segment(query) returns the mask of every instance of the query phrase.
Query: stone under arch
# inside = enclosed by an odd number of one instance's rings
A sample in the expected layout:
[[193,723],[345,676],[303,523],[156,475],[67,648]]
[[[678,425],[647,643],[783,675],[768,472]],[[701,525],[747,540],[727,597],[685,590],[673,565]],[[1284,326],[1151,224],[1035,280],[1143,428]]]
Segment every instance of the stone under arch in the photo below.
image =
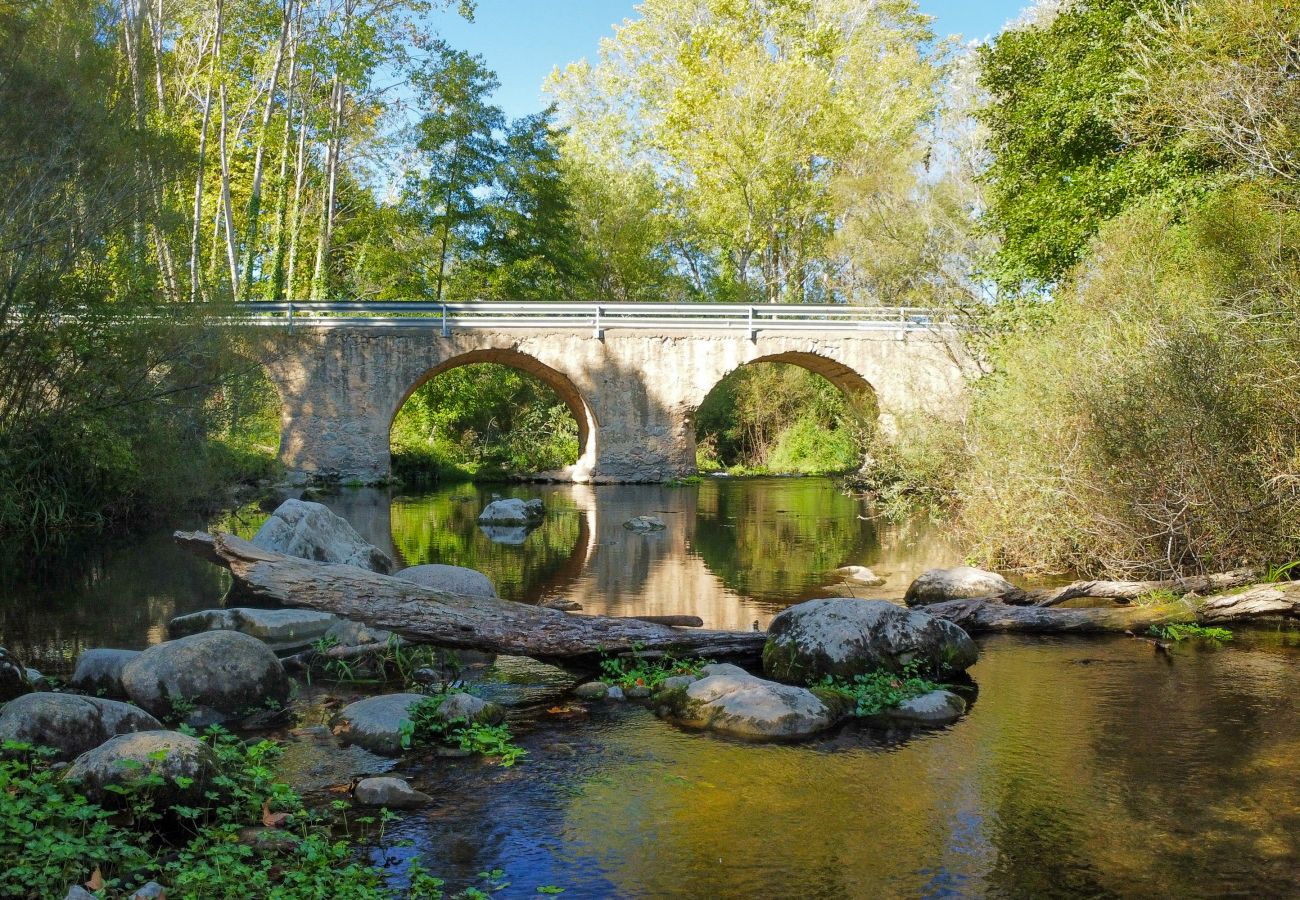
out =
[[563,473],[565,477],[583,481],[593,470],[595,462],[598,425],[595,415],[577,387],[569,377],[532,356],[517,350],[502,348],[484,348],[457,355],[439,363],[426,371],[408,387],[389,413],[388,429],[390,433],[397,415],[408,400],[423,385],[442,374],[458,367],[482,363],[494,363],[512,368],[533,376],[551,388],[572,413],[578,428],[579,452],[577,462]]

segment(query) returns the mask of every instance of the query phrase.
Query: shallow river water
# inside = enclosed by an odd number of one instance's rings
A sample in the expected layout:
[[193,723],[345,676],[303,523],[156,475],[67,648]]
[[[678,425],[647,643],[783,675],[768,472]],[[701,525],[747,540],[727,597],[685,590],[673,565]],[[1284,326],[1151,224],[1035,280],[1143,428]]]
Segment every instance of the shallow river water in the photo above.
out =
[[[915,732],[850,726],[807,744],[755,745],[676,729],[637,706],[570,703],[559,673],[516,660],[500,660],[485,689],[536,701],[513,712],[515,730],[530,755],[513,768],[416,754],[397,768],[437,803],[390,826],[372,858],[395,865],[415,853],[454,890],[473,885],[502,897],[536,897],[538,887],[563,887],[565,897],[1300,897],[1300,632],[1259,627],[1218,648],[1179,646],[1169,659],[1128,638],[981,637],[981,660],[970,672],[979,694],[969,714],[949,729]],[[444,561],[486,571],[504,597],[529,602],[565,596],[589,613],[697,613],[712,627],[749,628],[803,598],[843,595],[899,597],[912,577],[928,566],[956,563],[959,555],[921,526],[882,529],[865,520],[862,505],[820,479],[712,480],[686,487],[455,486],[416,496],[347,490],[328,504],[405,565]],[[175,550],[161,533],[66,560],[41,580],[10,575],[0,600],[0,644],[49,674],[66,672],[79,649],[96,646],[139,647],[164,639],[169,617],[218,604],[226,583],[218,571]],[[285,754],[286,773],[308,793],[387,764],[359,752],[341,753],[319,732],[292,740]],[[475,515],[492,493],[546,499],[549,519],[521,544],[494,543],[475,526]],[[848,588],[828,571],[844,564],[866,564],[889,579],[884,589]],[[669,525],[663,533],[632,535],[621,523],[637,514],[659,514]],[[262,514],[248,513],[224,524],[245,532],[256,528]],[[302,697],[307,716],[323,715],[316,687]]]

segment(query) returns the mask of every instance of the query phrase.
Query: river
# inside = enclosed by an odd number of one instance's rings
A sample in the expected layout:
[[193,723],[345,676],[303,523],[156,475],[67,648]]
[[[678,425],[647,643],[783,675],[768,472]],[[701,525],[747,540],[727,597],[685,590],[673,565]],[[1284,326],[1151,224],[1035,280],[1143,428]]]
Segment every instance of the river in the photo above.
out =
[[[388,828],[372,858],[391,865],[416,853],[455,890],[473,885],[502,897],[538,896],[537,887],[563,887],[565,897],[1105,897],[1292,896],[1300,893],[1300,631],[1257,627],[1220,646],[1178,646],[1168,658],[1129,638],[984,637],[972,676],[980,692],[968,715],[950,728],[925,732],[850,726],[799,745],[755,745],[676,729],[639,706],[569,703],[556,672],[506,659],[493,670],[496,683],[541,702],[514,711],[514,727],[529,755],[514,768],[421,755],[399,762],[400,772],[437,801]],[[594,613],[697,614],[713,627],[761,628],[781,609],[806,598],[849,594],[899,599],[911,578],[927,567],[960,561],[935,530],[920,524],[884,528],[866,519],[866,508],[822,479],[712,479],[686,486],[451,486],[417,496],[347,490],[327,503],[407,566],[435,561],[471,566],[489,574],[503,597],[527,602],[566,597]],[[0,643],[47,674],[67,673],[78,650],[97,646],[140,647],[165,639],[168,618],[218,604],[226,585],[222,572],[178,552],[162,531],[63,559],[40,579],[9,571],[0,602]],[[363,754],[340,754],[327,739],[289,737],[285,772],[310,795],[335,780],[385,765]],[[544,498],[549,518],[521,544],[494,543],[474,523],[491,494]],[[841,584],[830,570],[845,564],[867,565],[888,579],[884,588],[866,590]],[[632,534],[621,523],[639,514],[659,515],[669,525],[663,533]],[[219,523],[247,534],[264,515],[248,509]],[[308,719],[320,694],[306,692]]]

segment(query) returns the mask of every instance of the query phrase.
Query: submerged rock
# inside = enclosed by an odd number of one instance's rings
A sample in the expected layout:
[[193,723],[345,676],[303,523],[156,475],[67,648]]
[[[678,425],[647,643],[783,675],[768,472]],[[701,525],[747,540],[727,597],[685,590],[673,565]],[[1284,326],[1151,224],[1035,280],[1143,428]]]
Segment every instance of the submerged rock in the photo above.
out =
[[380,806],[392,809],[403,809],[419,807],[431,803],[433,798],[428,795],[413,788],[403,779],[395,777],[371,777],[362,779],[354,786],[353,797],[358,803],[370,806]]
[[5,649],[0,646],[0,703],[7,701],[30,692],[32,688],[27,679],[26,668]]
[[583,608],[581,604],[575,601],[567,599],[552,599],[539,604],[545,608],[568,612],[579,611]]
[[78,655],[74,672],[69,684],[73,688],[87,693],[119,698],[127,696],[122,680],[122,671],[127,664],[139,655],[141,651],[105,648],[85,650]]
[[881,586],[886,583],[886,579],[876,574],[869,567],[854,565],[849,565],[833,570],[833,574],[838,575],[847,580],[869,587]]
[[[428,694],[398,693],[364,698],[344,707],[336,717],[335,733],[345,741],[382,755],[395,755],[401,753],[403,731],[409,729],[410,709],[428,698]],[[494,724],[504,720],[504,712],[501,707],[464,693],[447,695],[439,707],[437,716],[446,722],[482,722]]]
[[886,718],[921,724],[939,725],[954,722],[966,712],[966,703],[961,697],[950,691],[939,689],[904,701],[896,707],[886,710],[882,715]]
[[99,698],[49,692],[27,694],[8,702],[0,712],[0,741],[16,741],[57,750],[57,759],[70,760],[120,734],[161,729],[162,725],[156,718],[131,704]]
[[783,611],[771,623],[763,653],[764,672],[769,676],[789,683],[809,683],[826,676],[845,678],[878,670],[899,671],[913,662],[925,672],[961,672],[976,662],[979,652],[973,640],[959,626],[920,610],[910,610],[886,601],[839,598],[808,601]]
[[364,540],[348,522],[319,503],[290,499],[283,502],[253,537],[252,543],[263,549],[316,561],[357,566],[384,574],[390,574],[395,567],[388,555]]
[[200,802],[217,770],[217,760],[211,748],[196,738],[175,731],[151,730],[116,736],[97,747],[78,756],[66,771],[64,778],[76,782],[90,800],[108,805],[123,805],[131,801],[109,787],[129,788],[155,775],[161,776],[162,784],[149,784],[148,795],[155,808],[164,809],[174,804]]
[[497,598],[497,592],[488,577],[482,573],[472,569],[452,565],[436,564],[428,564],[407,568],[397,573],[395,577],[436,590],[469,596]]
[[214,630],[236,631],[269,643],[283,646],[304,645],[323,637],[332,625],[339,621],[338,617],[330,613],[301,609],[226,608],[206,610],[174,618],[169,622],[168,629],[173,638]]
[[655,698],[668,717],[685,725],[753,739],[788,739],[804,737],[826,729],[837,721],[834,712],[809,690],[761,679],[734,665],[716,664],[705,667],[702,678],[684,687],[660,693]]
[[1014,591],[1016,587],[1000,575],[972,567],[962,567],[930,569],[923,573],[909,585],[904,599],[908,606],[919,606],[951,600],[994,596]]
[[495,543],[514,546],[522,545],[526,540],[531,530],[531,526],[511,526],[480,524],[479,528],[489,540]]
[[667,525],[661,518],[655,516],[639,515],[623,523],[623,528],[640,533],[646,533],[654,531],[661,531],[666,529]]
[[543,519],[546,512],[541,499],[523,500],[514,498],[494,500],[483,509],[478,518],[479,525],[525,526],[539,524]]
[[161,719],[180,712],[187,722],[210,724],[234,720],[271,705],[283,705],[289,694],[289,683],[281,662],[267,646],[256,638],[235,631],[208,631],[160,644],[143,651],[123,667],[122,680],[130,700]]

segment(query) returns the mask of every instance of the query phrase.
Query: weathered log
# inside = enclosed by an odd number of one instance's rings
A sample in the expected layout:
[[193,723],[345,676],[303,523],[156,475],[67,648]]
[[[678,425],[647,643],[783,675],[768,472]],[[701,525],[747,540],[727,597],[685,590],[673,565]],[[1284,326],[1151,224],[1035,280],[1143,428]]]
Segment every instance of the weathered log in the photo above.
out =
[[702,628],[704,623],[700,617],[691,615],[641,615],[635,616],[623,617],[645,622],[676,627]]
[[597,664],[602,654],[615,654],[635,649],[672,651],[677,656],[752,661],[758,660],[766,637],[764,633],[680,629],[632,618],[578,615],[501,599],[453,594],[354,567],[316,562],[263,550],[231,534],[175,533],[177,543],[229,568],[237,587],[248,597],[322,610],[398,633],[412,641],[530,657],[572,667],[589,668]]
[[1026,590],[1002,595],[996,599],[1008,604],[1050,607],[1075,599],[1085,598],[1130,601],[1157,590],[1168,590],[1178,594],[1219,592],[1249,584],[1260,576],[1254,569],[1241,569],[1222,573],[1169,580],[1135,581],[1104,581],[1094,580],[1078,581],[1060,587]]

